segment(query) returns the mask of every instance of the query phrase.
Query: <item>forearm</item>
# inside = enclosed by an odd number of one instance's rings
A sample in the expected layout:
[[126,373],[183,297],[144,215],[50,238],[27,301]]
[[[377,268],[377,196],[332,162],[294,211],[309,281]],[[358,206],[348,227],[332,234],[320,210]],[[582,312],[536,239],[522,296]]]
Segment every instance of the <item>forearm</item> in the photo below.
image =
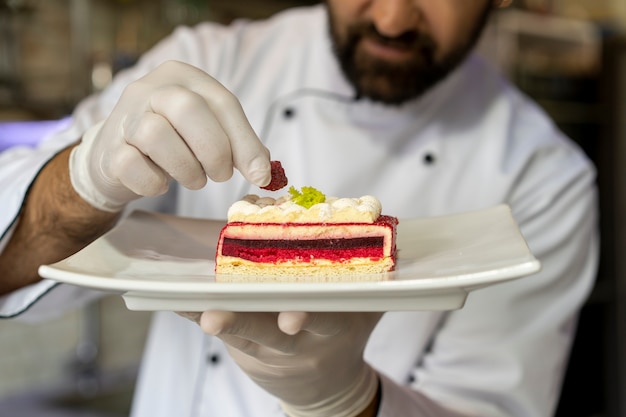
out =
[[74,192],[69,179],[68,159],[71,147],[57,154],[41,171],[33,183],[24,202],[16,226],[10,239],[0,256],[0,295],[39,281],[37,270],[41,264],[56,262],[78,251],[110,228],[117,221],[118,214],[100,211],[95,209],[85,202]]

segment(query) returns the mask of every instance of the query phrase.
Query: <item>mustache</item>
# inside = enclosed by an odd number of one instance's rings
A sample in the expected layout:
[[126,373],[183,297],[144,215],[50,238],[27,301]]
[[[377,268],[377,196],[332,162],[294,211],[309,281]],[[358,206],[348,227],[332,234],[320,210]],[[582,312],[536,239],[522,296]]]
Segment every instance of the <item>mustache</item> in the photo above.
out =
[[360,38],[367,38],[386,46],[397,48],[417,51],[422,53],[426,51],[431,52],[436,48],[435,40],[426,33],[415,30],[404,32],[397,36],[391,37],[382,34],[378,31],[373,23],[369,22],[361,22],[352,26],[349,31],[349,36],[354,43]]

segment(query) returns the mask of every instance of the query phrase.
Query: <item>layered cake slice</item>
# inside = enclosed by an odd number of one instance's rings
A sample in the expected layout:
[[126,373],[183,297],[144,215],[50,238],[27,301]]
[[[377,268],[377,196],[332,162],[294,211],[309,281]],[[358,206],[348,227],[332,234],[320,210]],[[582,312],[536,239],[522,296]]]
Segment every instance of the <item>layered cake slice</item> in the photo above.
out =
[[381,204],[375,197],[347,198],[326,197],[311,187],[304,187],[301,193],[292,187],[289,195],[277,199],[250,195],[232,205],[228,212],[228,222],[220,233],[216,256],[216,280],[222,281],[325,281],[378,280],[385,279],[383,272],[391,271],[395,268],[397,218],[381,214]]

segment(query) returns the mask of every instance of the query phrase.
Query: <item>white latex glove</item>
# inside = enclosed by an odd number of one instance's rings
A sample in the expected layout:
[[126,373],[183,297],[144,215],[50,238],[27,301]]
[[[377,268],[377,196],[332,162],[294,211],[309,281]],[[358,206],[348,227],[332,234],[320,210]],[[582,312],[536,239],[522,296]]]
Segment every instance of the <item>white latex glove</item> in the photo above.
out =
[[378,313],[306,313],[294,312],[272,313],[235,313],[219,311],[208,311],[201,314],[200,325],[204,332],[218,337],[223,340],[236,363],[260,386],[280,399],[284,411],[291,417],[327,416],[340,417],[357,416],[376,396],[379,381],[377,374],[363,359],[363,352],[369,336],[382,314]]
[[270,181],[270,163],[269,152],[259,140],[249,123],[237,98],[218,82],[203,71],[183,63],[171,61],[163,64],[147,75],[128,85],[108,118],[87,131],[79,145],[73,149],[70,159],[70,178],[77,193],[94,207],[108,211],[119,211],[130,201],[143,196],[155,196],[167,192],[171,178],[190,189],[200,189],[207,183],[207,176],[215,181],[225,181],[231,177],[235,167],[246,179],[258,186],[266,186]]

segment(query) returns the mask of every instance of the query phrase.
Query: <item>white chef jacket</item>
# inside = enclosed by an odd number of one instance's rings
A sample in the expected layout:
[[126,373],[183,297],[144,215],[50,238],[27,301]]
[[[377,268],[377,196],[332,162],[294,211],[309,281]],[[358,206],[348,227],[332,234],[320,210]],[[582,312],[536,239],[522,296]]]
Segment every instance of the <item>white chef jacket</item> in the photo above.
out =
[[[384,377],[380,416],[429,415],[426,396],[451,409],[478,416],[546,417],[553,414],[575,328],[576,315],[594,283],[597,259],[595,171],[580,149],[562,135],[545,115],[477,56],[473,56],[442,83],[421,98],[401,106],[386,106],[354,97],[353,89],[345,80],[332,53],[323,5],[287,11],[263,22],[238,21],[228,27],[208,23],[192,28],[181,28],[148,52],[135,67],[120,74],[104,93],[89,98],[76,109],[70,129],[49,136],[37,150],[15,148],[0,155],[0,230],[4,230],[2,243],[8,240],[25,192],[42,164],[57,150],[80,137],[87,127],[106,117],[126,84],[168,59],[184,61],[207,71],[236,94],[257,133],[272,152],[272,159],[280,159],[293,186],[312,185],[330,195],[344,196],[377,195],[385,212],[402,218],[443,215],[509,203],[530,248],[544,266],[538,274],[472,292],[463,309],[450,312],[387,312],[368,341],[365,357]],[[211,416],[253,417],[282,416],[277,400],[250,381],[228,356],[220,340],[203,334],[198,326],[168,311],[155,313],[134,400],[132,417]],[[179,215],[207,218],[224,218],[229,205],[248,192],[260,193],[237,174],[226,183],[209,183],[202,191],[175,189],[164,198],[140,200],[144,208],[174,210]],[[81,289],[45,280],[0,299],[0,316],[42,316],[80,299]]]

